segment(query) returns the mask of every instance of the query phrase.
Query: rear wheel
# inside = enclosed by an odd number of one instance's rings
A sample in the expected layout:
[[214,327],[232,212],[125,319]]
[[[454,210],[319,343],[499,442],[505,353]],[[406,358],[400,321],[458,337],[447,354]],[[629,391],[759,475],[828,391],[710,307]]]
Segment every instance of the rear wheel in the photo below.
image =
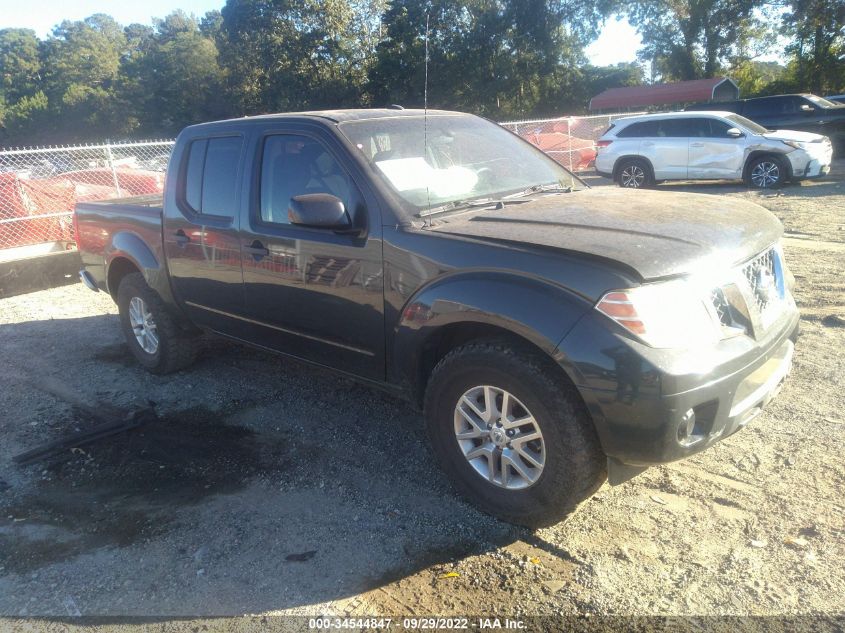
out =
[[749,186],[763,189],[780,187],[785,183],[787,176],[787,170],[783,160],[775,156],[768,155],[755,158],[748,164],[746,172],[746,182]]
[[195,360],[199,346],[197,338],[180,331],[158,294],[150,288],[141,273],[133,273],[125,276],[120,283],[117,300],[121,325],[127,343],[134,356],[143,367],[154,374],[167,374],[188,366]]
[[645,161],[638,159],[623,159],[616,168],[616,180],[619,186],[626,188],[639,188],[654,186],[654,177],[650,165]]
[[586,411],[572,387],[557,376],[555,368],[533,353],[513,348],[502,342],[489,341],[472,343],[454,350],[442,359],[433,372],[426,391],[425,404],[428,431],[435,455],[459,491],[481,510],[508,522],[535,528],[557,523],[572,513],[578,504],[590,496],[606,478],[606,460]]

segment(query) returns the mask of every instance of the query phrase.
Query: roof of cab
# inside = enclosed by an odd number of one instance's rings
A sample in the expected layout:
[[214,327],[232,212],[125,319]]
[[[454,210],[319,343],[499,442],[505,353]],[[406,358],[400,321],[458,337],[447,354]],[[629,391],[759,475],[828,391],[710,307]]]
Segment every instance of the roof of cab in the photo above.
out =
[[612,123],[629,123],[647,120],[654,120],[674,118],[707,117],[724,117],[730,115],[736,116],[736,113],[727,111],[711,110],[707,110],[699,111],[692,110],[688,111],[682,111],[659,113],[655,113],[622,117],[613,120]]
[[472,116],[465,113],[441,110],[381,108],[372,109],[345,109],[268,114],[249,116],[225,120],[202,123],[190,127],[198,127],[223,123],[237,123],[254,120],[259,121],[275,120],[291,118],[307,118],[320,119],[337,123],[357,120],[412,117],[453,115]]

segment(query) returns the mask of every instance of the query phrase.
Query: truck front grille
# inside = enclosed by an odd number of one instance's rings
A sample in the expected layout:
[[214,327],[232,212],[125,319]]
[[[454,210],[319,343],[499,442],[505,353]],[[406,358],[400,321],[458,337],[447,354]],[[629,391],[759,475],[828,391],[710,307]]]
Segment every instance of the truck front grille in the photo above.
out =
[[745,332],[750,335],[760,334],[767,329],[785,307],[785,283],[783,267],[778,249],[772,247],[740,266],[737,270],[733,281],[713,289],[710,294],[710,302],[713,315],[719,322],[727,335]]
[[774,308],[779,304],[782,298],[781,288],[784,280],[778,278],[782,275],[782,271],[775,248],[771,248],[753,259],[742,268],[743,275],[749,285],[750,295],[754,302],[757,313],[761,315]]
[[712,290],[711,293],[710,300],[713,306],[716,315],[720,323],[724,326],[729,326],[733,325],[733,320],[730,306],[725,296],[723,289],[720,287]]

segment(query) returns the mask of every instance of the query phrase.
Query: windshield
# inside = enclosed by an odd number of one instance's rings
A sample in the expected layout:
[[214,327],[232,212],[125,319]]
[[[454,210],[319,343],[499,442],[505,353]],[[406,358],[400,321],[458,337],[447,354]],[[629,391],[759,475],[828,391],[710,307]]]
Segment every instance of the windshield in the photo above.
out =
[[760,125],[745,117],[735,114],[729,114],[723,117],[733,123],[741,126],[752,133],[757,134],[763,134],[770,131],[770,130]]
[[818,106],[826,108],[831,107],[836,107],[840,104],[833,102],[821,97],[814,95],[806,95],[807,100],[808,99]]
[[340,130],[366,157],[376,168],[376,172],[400,197],[407,212],[415,216],[435,207],[474,200],[501,198],[540,185],[547,185],[570,188],[579,182],[572,174],[543,153],[498,125],[477,117],[464,115],[430,115],[426,124],[423,116],[408,116],[350,121],[340,125]]

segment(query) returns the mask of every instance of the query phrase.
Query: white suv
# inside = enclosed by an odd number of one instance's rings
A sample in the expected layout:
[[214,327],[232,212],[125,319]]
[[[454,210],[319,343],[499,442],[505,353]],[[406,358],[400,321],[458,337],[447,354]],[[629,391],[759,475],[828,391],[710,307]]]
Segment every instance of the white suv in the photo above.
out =
[[653,185],[660,180],[743,179],[751,186],[762,188],[776,187],[789,180],[816,177],[829,173],[832,154],[831,144],[827,136],[791,130],[771,131],[741,116],[727,112],[698,112],[692,111],[621,118],[615,121],[597,142],[596,172],[614,179],[620,186],[636,188]]

